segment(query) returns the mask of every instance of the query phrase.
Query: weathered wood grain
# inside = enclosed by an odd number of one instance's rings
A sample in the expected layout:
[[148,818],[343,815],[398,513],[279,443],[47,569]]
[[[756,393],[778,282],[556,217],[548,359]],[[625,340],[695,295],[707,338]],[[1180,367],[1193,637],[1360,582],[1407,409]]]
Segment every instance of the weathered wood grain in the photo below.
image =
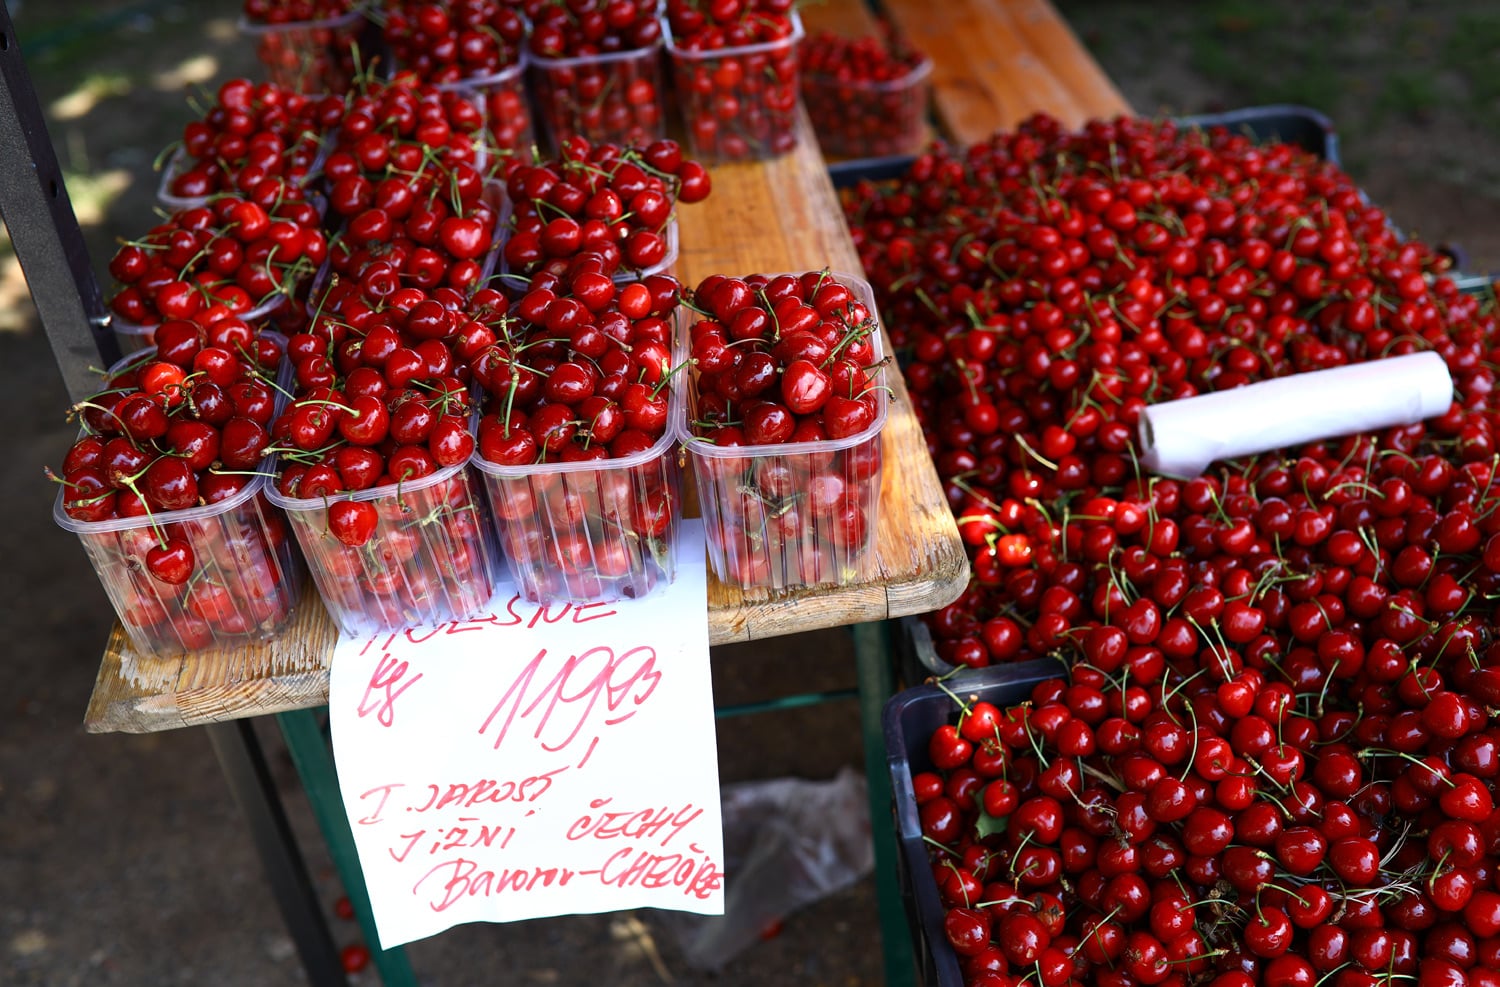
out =
[[1037,111],[1049,113],[1071,128],[1094,118],[1107,118],[1130,112],[1129,105],[1048,0],[883,0],[883,6],[900,31],[934,60],[933,101],[940,129],[948,138],[961,145],[973,144],[1014,126]]

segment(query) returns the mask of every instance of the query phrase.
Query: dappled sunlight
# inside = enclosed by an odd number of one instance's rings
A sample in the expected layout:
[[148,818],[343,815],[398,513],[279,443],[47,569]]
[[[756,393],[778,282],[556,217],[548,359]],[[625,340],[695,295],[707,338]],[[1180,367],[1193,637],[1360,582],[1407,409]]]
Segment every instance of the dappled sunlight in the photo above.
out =
[[16,255],[8,250],[0,255],[0,332],[11,333],[28,331],[36,321],[36,311],[31,299],[27,283]]
[[79,224],[85,227],[98,225],[105,221],[110,205],[130,186],[133,179],[132,173],[122,168],[81,174],[65,172],[64,177],[70,199]]
[[53,101],[49,108],[51,118],[58,121],[72,121],[86,116],[105,100],[128,95],[134,89],[131,81],[122,74],[88,76],[75,90],[65,96]]
[[649,928],[635,914],[628,914],[610,920],[610,934],[622,956],[629,961],[647,960],[662,983],[673,983],[674,979],[661,957]]
[[154,74],[153,83],[158,90],[167,91],[180,90],[191,84],[203,84],[213,79],[219,70],[219,61],[214,55],[200,54],[185,60],[174,68]]
[[241,34],[235,21],[223,18],[217,18],[204,23],[204,34],[210,40],[216,43],[235,43],[240,39]]
[[[81,174],[64,171],[64,179],[79,225],[85,229],[101,226],[107,221],[110,207],[132,184],[132,174],[124,168]],[[0,333],[26,332],[37,326],[37,315],[23,271],[14,251],[7,232],[0,228]]]

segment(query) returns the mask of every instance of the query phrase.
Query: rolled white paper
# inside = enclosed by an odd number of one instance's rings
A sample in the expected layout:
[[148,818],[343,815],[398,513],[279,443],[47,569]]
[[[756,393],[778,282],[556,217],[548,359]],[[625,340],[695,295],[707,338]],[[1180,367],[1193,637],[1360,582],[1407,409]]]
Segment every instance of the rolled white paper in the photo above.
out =
[[1254,454],[1318,440],[1413,423],[1444,413],[1452,403],[1452,380],[1443,358],[1433,352],[1424,352],[1266,380],[1236,388],[1148,406],[1139,418],[1139,436],[1144,466],[1156,473],[1185,480],[1201,475],[1211,462]]

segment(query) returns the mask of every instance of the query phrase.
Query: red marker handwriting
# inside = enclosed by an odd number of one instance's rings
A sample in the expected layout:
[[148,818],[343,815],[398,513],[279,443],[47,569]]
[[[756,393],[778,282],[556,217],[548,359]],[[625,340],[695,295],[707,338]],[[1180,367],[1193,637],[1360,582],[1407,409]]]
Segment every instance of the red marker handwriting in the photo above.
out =
[[435,865],[412,885],[413,896],[428,895],[428,905],[433,911],[440,912],[467,898],[487,898],[505,891],[523,892],[539,887],[566,886],[577,874],[566,867],[549,867],[535,866],[515,868],[481,869],[475,861],[460,857]]
[[[633,811],[601,811],[594,815],[585,814],[576,819],[566,832],[567,840],[574,841],[588,837],[603,840],[619,838],[632,839],[655,839],[661,835],[660,845],[664,847],[686,827],[704,813],[690,803],[674,812],[670,807],[649,808]],[[602,810],[612,801],[611,797],[592,799],[589,804],[592,810]]]
[[[498,750],[517,718],[534,724],[531,734],[547,752],[563,750],[590,724],[597,729],[626,721],[652,695],[662,675],[654,666],[656,652],[649,646],[634,647],[617,656],[610,647],[599,646],[565,659],[540,689],[533,689],[549,653],[544,648],[521,670],[481,725],[478,733],[485,734],[498,725],[493,744]],[[596,713],[602,697],[604,708]]]
[[425,852],[431,855],[457,848],[478,848],[487,849],[497,845],[501,850],[506,849],[517,831],[515,826],[485,824],[479,817],[459,817],[457,824],[431,830],[423,829],[413,833],[398,834],[397,839],[405,842],[397,847],[388,847],[387,852],[399,863],[404,863],[407,858],[426,838],[431,838]]
[[362,719],[372,712],[376,713],[378,722],[385,727],[391,727],[394,722],[394,703],[397,698],[423,677],[420,672],[404,683],[400,683],[410,669],[407,662],[397,660],[387,653],[379,660],[366,688],[364,695],[357,709],[358,716]]
[[367,638],[359,653],[362,657],[374,650],[388,650],[399,641],[403,648],[441,640],[446,637],[493,627],[505,628],[518,627],[533,629],[538,626],[562,623],[582,624],[614,616],[619,612],[608,602],[536,604],[525,601],[518,592],[507,601],[504,611],[420,628],[408,628],[398,631],[377,633]]

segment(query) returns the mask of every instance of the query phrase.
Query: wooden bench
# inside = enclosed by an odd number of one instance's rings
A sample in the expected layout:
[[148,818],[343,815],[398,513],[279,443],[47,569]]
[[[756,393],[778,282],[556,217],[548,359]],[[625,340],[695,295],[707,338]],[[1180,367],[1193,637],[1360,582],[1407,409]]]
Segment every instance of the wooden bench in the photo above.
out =
[[[957,144],[969,145],[1015,125],[1036,112],[1046,112],[1073,128],[1092,118],[1107,118],[1131,112],[1127,103],[1050,2],[1038,0],[881,0],[882,6],[901,33],[933,59],[932,94],[939,133]],[[843,8],[845,3],[834,0],[828,6]]]

